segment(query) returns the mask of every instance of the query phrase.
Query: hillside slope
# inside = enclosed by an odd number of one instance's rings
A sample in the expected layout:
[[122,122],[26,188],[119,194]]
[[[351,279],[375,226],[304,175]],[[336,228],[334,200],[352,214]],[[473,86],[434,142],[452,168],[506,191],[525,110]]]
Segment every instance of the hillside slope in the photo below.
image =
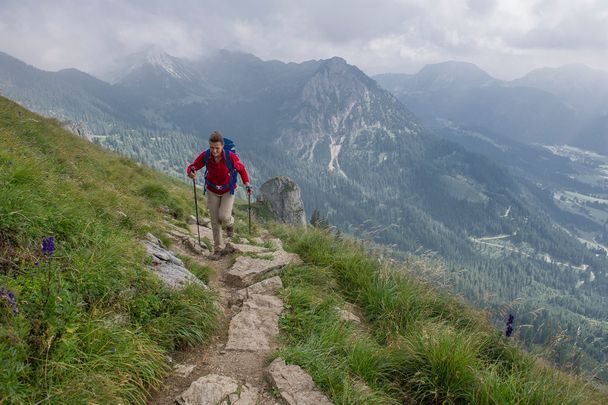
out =
[[142,403],[149,389],[157,385],[167,370],[165,353],[179,347],[204,341],[214,328],[216,311],[211,294],[192,285],[181,292],[166,290],[148,268],[145,249],[139,241],[148,231],[160,236],[166,220],[181,221],[191,205],[187,186],[127,159],[106,151],[68,133],[56,122],[31,113],[5,98],[0,98],[0,286],[3,295],[0,299],[0,403],[37,403],[44,400],[53,403]]

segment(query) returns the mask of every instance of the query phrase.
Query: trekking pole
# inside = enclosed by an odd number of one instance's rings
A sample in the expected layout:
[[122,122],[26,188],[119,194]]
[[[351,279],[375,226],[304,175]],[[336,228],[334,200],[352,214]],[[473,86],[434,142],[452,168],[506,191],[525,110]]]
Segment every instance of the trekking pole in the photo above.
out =
[[248,188],[247,192],[248,196],[248,217],[249,223],[248,221],[249,227],[249,235],[251,235],[251,191],[249,187]]
[[193,182],[194,195],[195,203],[196,217],[197,229],[199,246],[202,246],[200,237],[199,220],[198,211],[197,196],[196,189],[195,178],[192,178]]

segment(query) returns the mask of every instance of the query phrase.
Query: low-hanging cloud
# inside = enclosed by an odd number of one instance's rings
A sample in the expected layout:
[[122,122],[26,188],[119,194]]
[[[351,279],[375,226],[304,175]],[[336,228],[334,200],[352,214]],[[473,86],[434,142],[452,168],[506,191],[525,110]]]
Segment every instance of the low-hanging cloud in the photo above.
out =
[[420,0],[337,0],[331,2],[312,0],[305,3],[275,0],[243,1],[184,0],[176,2],[156,0],[90,0],[85,2],[74,0],[4,0],[0,12],[0,49],[38,67],[51,70],[74,67],[90,72],[103,71],[125,56],[151,45],[158,45],[174,56],[196,58],[211,49],[224,48],[250,52],[264,59],[299,61],[341,56],[371,74],[385,72],[412,72],[426,64],[452,59],[471,61],[499,77],[513,77],[539,66],[581,62],[608,69],[608,63],[601,54],[607,50],[608,4],[602,1],[584,0],[575,3],[563,0],[510,1],[500,0],[442,0],[431,2]]

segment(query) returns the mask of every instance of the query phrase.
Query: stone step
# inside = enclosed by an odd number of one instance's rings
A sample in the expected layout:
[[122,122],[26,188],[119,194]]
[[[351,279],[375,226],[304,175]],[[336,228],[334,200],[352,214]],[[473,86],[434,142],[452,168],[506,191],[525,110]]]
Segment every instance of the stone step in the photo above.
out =
[[272,350],[275,337],[279,334],[278,320],[283,308],[283,303],[281,299],[275,296],[256,294],[252,294],[243,304],[241,311],[233,317],[230,323],[228,341],[225,348],[228,351],[239,351],[266,352]]
[[272,253],[272,250],[261,246],[257,246],[248,244],[231,243],[227,243],[225,249],[230,250],[236,253],[252,253],[259,254]]
[[277,389],[283,399],[290,405],[331,405],[332,403],[324,394],[317,390],[312,378],[300,367],[296,365],[287,365],[283,359],[279,357],[274,360],[269,366],[267,372],[269,380],[273,387]]
[[289,264],[301,264],[302,261],[297,254],[288,253],[282,250],[278,250],[268,254],[272,257],[269,260],[244,256],[239,256],[231,268],[226,274],[226,282],[237,287],[246,287],[264,278],[270,273],[283,267]]
[[213,374],[202,377],[192,383],[189,388],[176,398],[176,402],[182,405],[216,405],[220,404],[224,405],[254,405],[258,403],[259,389],[246,384],[241,385],[233,378],[221,375]]
[[274,276],[274,277],[267,279],[261,281],[250,286],[237,291],[235,295],[235,301],[239,303],[249,298],[253,294],[272,295],[276,295],[277,292],[283,288],[282,282],[279,276]]

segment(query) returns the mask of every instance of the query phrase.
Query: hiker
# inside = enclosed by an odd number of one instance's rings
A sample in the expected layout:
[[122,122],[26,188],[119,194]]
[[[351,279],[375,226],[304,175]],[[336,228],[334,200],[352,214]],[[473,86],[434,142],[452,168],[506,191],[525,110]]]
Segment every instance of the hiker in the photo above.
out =
[[249,196],[252,192],[252,188],[249,183],[249,178],[245,166],[240,160],[237,154],[225,148],[224,138],[220,132],[214,130],[209,139],[210,148],[200,154],[187,168],[188,176],[193,179],[196,177],[196,171],[206,166],[207,170],[205,181],[207,196],[207,203],[211,219],[214,246],[213,259],[219,259],[222,254],[221,248],[222,240],[221,230],[222,226],[226,226],[226,235],[229,239],[234,233],[234,219],[232,215],[232,209],[235,197],[234,192],[237,186],[237,172],[240,176]]

